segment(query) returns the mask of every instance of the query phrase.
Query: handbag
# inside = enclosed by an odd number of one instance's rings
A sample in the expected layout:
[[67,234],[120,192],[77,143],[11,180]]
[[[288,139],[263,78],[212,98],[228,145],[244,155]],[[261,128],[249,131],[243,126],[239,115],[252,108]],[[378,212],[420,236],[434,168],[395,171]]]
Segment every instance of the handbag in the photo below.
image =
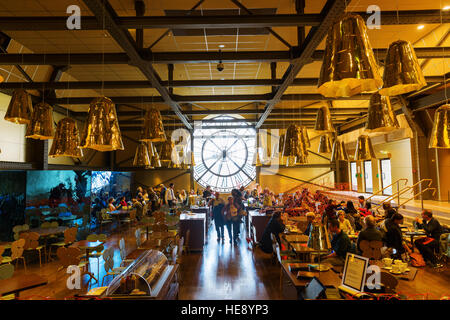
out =
[[420,253],[416,252],[412,252],[410,255],[411,263],[412,266],[417,267],[422,267],[426,266],[426,264],[424,260],[422,255]]

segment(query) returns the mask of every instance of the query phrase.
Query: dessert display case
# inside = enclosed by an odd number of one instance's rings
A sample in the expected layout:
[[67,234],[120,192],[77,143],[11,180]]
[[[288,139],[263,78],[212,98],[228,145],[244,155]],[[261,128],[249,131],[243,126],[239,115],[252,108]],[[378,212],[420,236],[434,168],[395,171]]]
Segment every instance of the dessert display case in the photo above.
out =
[[149,250],[144,252],[119,275],[113,279],[107,288],[103,296],[104,298],[119,299],[176,299],[178,295],[178,286],[177,273],[178,265],[170,265],[166,257],[162,252],[154,250]]

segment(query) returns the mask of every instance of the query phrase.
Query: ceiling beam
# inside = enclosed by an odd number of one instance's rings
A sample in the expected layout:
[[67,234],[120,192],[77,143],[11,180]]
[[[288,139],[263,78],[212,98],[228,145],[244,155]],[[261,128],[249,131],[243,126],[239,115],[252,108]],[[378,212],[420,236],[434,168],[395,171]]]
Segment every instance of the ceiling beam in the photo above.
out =
[[[220,102],[224,103],[231,102],[257,102],[272,101],[272,94],[248,95],[208,95],[182,96],[174,95],[171,97],[174,103],[185,103],[208,102]],[[134,104],[157,103],[166,102],[159,96],[155,97],[151,96],[112,96],[108,97],[116,104]],[[328,101],[329,99],[319,94],[286,94],[277,100],[280,101]],[[69,105],[67,104],[77,105],[90,104],[95,97],[62,97],[49,100],[52,104]],[[371,95],[369,94],[362,95],[357,95],[350,97],[345,97],[333,99],[334,100],[342,100],[346,101],[351,100],[369,100]],[[241,113],[240,110],[233,112],[236,113]],[[178,110],[181,114],[181,109]]]
[[283,83],[278,88],[272,99],[266,104],[264,112],[259,119],[256,128],[260,128],[274,107],[282,98],[285,91],[292,83],[301,69],[307,64],[309,63],[314,52],[317,47],[324,38],[334,22],[345,10],[350,0],[328,0],[324,6],[320,15],[322,19],[319,26],[311,28],[305,40],[300,47],[300,55],[294,60],[292,62],[283,76]]
[[[206,63],[217,62],[221,60],[226,63],[274,62],[289,62],[296,58],[296,49],[291,51],[242,51],[234,52],[230,51],[214,52],[155,52],[149,53],[148,51],[138,50],[143,60],[156,64]],[[71,65],[121,64],[130,64],[130,58],[124,53],[107,53],[103,54],[99,53],[48,53],[44,54],[38,53],[27,53],[23,54],[0,54],[0,65],[63,65],[70,61]],[[419,59],[434,59],[446,57],[450,57],[450,47],[419,47],[415,49],[416,54]],[[311,57],[312,61],[323,61],[324,50],[315,50]],[[373,48],[375,56],[383,60],[387,52],[387,48]]]
[[[133,39],[128,31],[120,27],[117,22],[118,18],[114,10],[107,1],[97,0],[83,0],[83,1],[98,21],[98,23],[103,25],[115,41],[125,52],[129,58],[130,64],[138,68],[151,83],[154,88],[159,92],[164,102],[171,107],[171,108],[188,129],[192,129],[187,119],[181,112],[181,107],[174,101],[172,99],[167,89],[161,85],[159,77],[151,65],[147,61],[143,60]],[[141,28],[139,25],[137,28]]]
[[[282,27],[295,27],[309,26],[316,27],[320,25],[323,20],[322,14],[279,14],[275,15],[231,15],[209,16],[151,16],[135,17],[131,16],[123,17],[114,17],[114,24],[123,30],[130,29],[194,29],[249,28]],[[18,17],[4,16],[0,18],[0,30],[5,32],[10,31],[38,31],[67,30],[66,24],[67,16],[56,17],[54,16],[44,16]],[[450,22],[450,13],[439,10],[402,10],[400,11],[381,11],[381,24],[386,25],[409,24],[437,24]],[[102,22],[91,16],[83,16],[82,23],[82,30],[102,30]],[[365,12],[354,12],[361,15],[365,20],[370,15]]]

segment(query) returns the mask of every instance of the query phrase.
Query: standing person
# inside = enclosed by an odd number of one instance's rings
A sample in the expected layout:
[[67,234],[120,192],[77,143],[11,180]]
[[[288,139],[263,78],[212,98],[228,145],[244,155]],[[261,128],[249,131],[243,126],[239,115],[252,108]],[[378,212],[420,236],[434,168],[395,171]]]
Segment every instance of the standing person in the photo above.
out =
[[224,201],[220,198],[219,192],[215,192],[215,199],[211,199],[208,205],[212,207],[213,218],[217,235],[217,241],[220,241],[221,238],[224,242],[224,223],[225,225],[224,217],[222,213],[223,209],[225,205]]
[[238,208],[235,206],[232,195],[228,198],[228,203],[224,206],[223,210],[223,214],[228,233],[230,239],[230,243],[233,243],[233,239],[234,240],[234,244],[237,244],[237,228],[239,227],[239,223]]
[[166,195],[167,189],[164,185],[165,184],[161,184],[160,187],[160,193],[161,205],[167,205],[166,199]]
[[171,209],[174,206],[176,199],[174,191],[174,183],[170,183],[168,188],[165,193],[165,201]]
[[157,208],[158,196],[154,189],[152,188],[150,188],[150,192],[149,196],[151,204],[151,212],[156,211]]
[[203,192],[203,198],[207,200],[208,201],[211,197],[212,193],[211,188],[210,186],[207,186],[205,190]]
[[415,223],[418,228],[423,229],[426,233],[427,237],[418,239],[413,242],[419,250],[423,257],[426,262],[430,264],[435,268],[442,267],[442,265],[437,264],[437,260],[434,252],[439,250],[439,245],[440,237],[442,232],[442,228],[439,222],[433,216],[431,211],[426,209],[421,212],[422,219],[422,223],[419,218],[416,218]]

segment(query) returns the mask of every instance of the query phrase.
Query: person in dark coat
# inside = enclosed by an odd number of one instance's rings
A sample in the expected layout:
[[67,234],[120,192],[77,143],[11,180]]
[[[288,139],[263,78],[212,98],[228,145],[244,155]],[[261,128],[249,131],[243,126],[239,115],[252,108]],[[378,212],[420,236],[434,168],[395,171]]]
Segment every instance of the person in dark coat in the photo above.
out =
[[359,233],[357,241],[357,249],[359,254],[363,253],[362,252],[360,248],[360,243],[362,240],[373,241],[382,241],[382,233],[378,230],[376,228],[376,221],[374,217],[372,216],[368,216],[365,218],[365,222],[366,228]]
[[217,241],[220,241],[221,238],[224,242],[224,229],[225,221],[223,216],[222,211],[225,205],[224,201],[220,198],[220,196],[218,192],[216,192],[215,197],[215,199],[211,199],[209,203],[209,204],[212,208],[213,218],[217,235]]
[[281,240],[280,242],[279,234],[285,230],[285,226],[281,219],[281,212],[275,212],[269,221],[264,231],[260,241],[259,246],[263,252],[268,253],[273,253],[271,234],[273,234],[281,247]]
[[429,263],[434,267],[440,267],[442,266],[437,264],[437,259],[434,253],[439,250],[439,245],[440,237],[442,233],[442,228],[439,222],[433,216],[431,210],[423,210],[421,214],[422,218],[422,223],[419,218],[416,218],[415,223],[418,228],[423,229],[426,233],[427,237],[425,238],[417,239],[414,243],[419,250],[423,257],[425,261]]

